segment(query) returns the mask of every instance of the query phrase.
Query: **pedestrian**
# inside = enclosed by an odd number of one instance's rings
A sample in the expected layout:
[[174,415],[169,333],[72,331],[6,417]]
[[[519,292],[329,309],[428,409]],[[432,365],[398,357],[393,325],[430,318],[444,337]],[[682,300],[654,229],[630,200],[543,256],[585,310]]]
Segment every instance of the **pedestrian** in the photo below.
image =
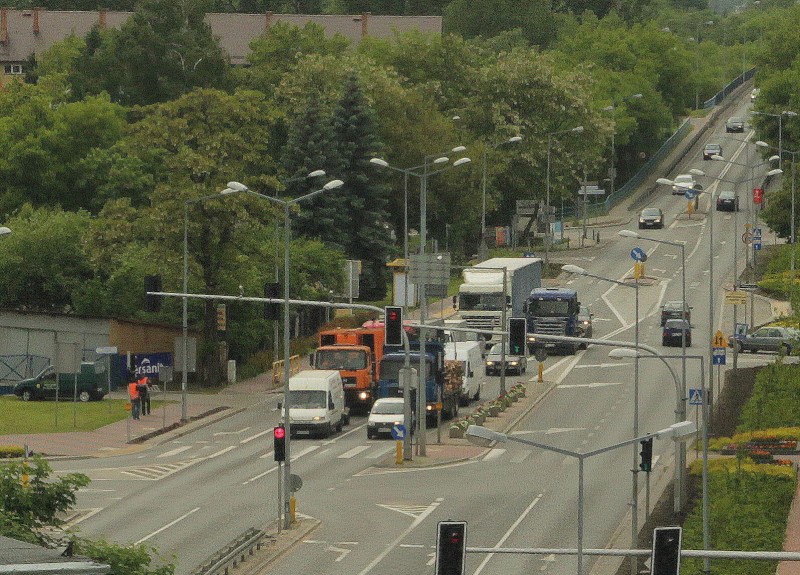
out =
[[142,376],[137,382],[137,388],[141,406],[141,411],[142,415],[149,415],[151,410],[150,409],[149,380],[146,376]]
[[128,391],[131,404],[131,415],[133,420],[139,420],[140,408],[140,399],[137,379],[134,373],[131,373],[129,378]]

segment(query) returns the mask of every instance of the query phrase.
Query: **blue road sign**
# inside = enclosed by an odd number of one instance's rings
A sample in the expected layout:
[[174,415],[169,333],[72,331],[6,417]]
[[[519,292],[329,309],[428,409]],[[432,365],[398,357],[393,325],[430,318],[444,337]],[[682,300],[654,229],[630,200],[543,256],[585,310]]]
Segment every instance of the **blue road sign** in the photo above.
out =
[[683,193],[686,199],[691,200],[695,198],[697,194],[697,192],[693,189],[685,189],[687,190]]
[[712,350],[712,365],[726,365],[726,349],[722,347],[713,347]]
[[639,247],[634,247],[630,254],[633,260],[643,262],[647,261],[647,254]]
[[405,433],[405,426],[401,424],[397,424],[392,427],[391,434],[392,438],[396,440],[400,440],[404,439]]
[[762,245],[761,242],[756,242],[754,241],[752,245],[754,250],[758,251],[762,249]]
[[702,389],[696,388],[689,388],[689,405],[703,405],[703,396]]

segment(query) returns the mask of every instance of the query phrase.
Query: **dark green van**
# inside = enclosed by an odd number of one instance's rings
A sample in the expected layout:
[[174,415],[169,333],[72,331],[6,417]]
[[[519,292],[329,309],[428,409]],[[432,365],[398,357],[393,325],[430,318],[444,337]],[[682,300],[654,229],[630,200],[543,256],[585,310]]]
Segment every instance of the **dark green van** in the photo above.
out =
[[51,399],[56,398],[56,391],[60,400],[70,400],[75,397],[82,402],[102,399],[108,390],[106,367],[105,362],[82,362],[78,375],[69,373],[62,373],[58,375],[59,384],[56,388],[56,375],[54,366],[48,366],[36,377],[23,380],[15,385],[13,392],[24,401]]

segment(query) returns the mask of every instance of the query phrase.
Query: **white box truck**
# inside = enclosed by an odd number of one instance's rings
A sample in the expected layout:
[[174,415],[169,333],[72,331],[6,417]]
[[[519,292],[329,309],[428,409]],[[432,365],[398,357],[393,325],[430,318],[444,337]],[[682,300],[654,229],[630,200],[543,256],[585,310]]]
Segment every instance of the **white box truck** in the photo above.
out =
[[483,366],[482,343],[475,341],[465,341],[463,342],[449,342],[445,344],[445,366],[450,362],[459,364],[460,368],[457,372],[461,378],[459,405],[466,406],[472,400],[479,400],[481,391]]
[[[505,304],[507,317],[524,317],[524,303],[533,289],[541,286],[541,274],[542,262],[541,258],[493,258],[463,270],[464,282],[460,285],[457,305],[459,318],[464,319],[468,327],[481,330],[485,333],[501,329],[502,312]],[[506,271],[506,297],[504,302],[503,267]],[[490,336],[486,335],[487,342]]]
[[328,438],[334,431],[340,432],[343,426],[349,424],[349,410],[345,408],[343,386],[339,370],[304,370],[289,378],[289,397],[284,399],[288,402],[290,424],[289,429],[292,437],[300,435],[318,435]]

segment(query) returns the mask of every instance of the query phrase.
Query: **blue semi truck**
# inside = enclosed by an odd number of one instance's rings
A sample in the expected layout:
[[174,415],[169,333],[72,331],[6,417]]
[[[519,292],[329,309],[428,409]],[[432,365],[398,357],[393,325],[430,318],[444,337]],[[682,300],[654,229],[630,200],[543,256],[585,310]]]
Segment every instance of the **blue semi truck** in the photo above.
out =
[[528,349],[530,353],[534,353],[537,348],[544,348],[548,350],[562,350],[573,355],[583,345],[575,342],[536,339],[538,334],[554,336],[563,336],[580,337],[584,335],[579,330],[578,316],[580,305],[577,292],[572,289],[558,287],[554,288],[534,288],[525,303],[525,311]]
[[[428,421],[435,420],[437,412],[441,411],[442,420],[457,417],[461,387],[451,383],[445,378],[444,361],[445,353],[444,344],[438,341],[428,341],[425,345],[425,370],[426,411]],[[385,347],[383,356],[380,362],[380,376],[378,384],[378,397],[403,397],[403,390],[399,380],[400,369],[405,365],[405,354],[402,348],[394,347]],[[418,371],[420,358],[419,341],[411,341],[410,366]]]

